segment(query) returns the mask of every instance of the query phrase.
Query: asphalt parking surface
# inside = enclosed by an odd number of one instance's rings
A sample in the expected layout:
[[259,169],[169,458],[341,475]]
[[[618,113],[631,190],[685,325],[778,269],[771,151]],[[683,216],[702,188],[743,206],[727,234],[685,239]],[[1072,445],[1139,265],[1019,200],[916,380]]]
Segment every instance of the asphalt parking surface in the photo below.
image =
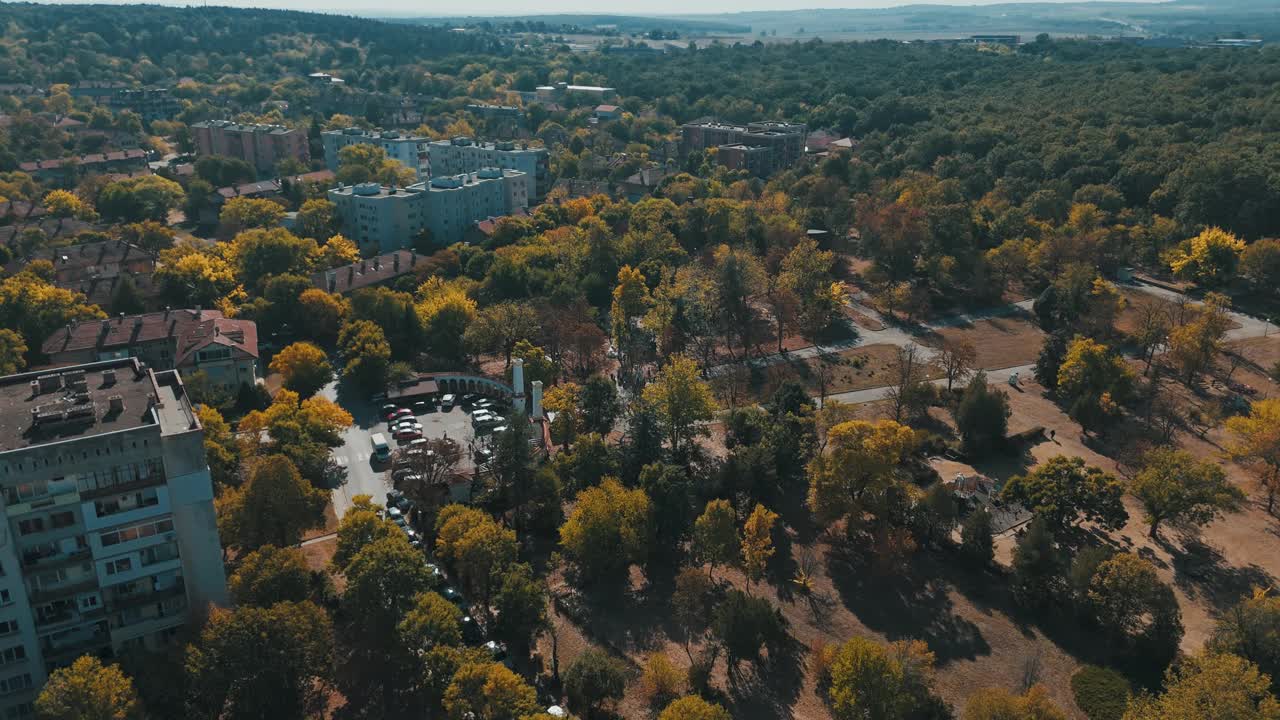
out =
[[[343,444],[333,450],[333,458],[347,467],[346,480],[333,490],[332,498],[336,515],[340,519],[350,506],[352,497],[363,494],[371,495],[375,502],[382,503],[391,487],[389,473],[391,462],[374,462],[371,435],[382,432],[394,451],[403,445],[392,437],[380,409],[383,402],[373,403],[366,398],[350,398],[339,395],[335,384],[330,384],[322,392],[325,396],[339,403],[353,415],[353,424],[343,434]],[[423,426],[423,437],[433,439],[448,437],[462,444],[466,457],[459,469],[470,469],[470,446],[476,438],[470,419],[470,414],[458,405],[447,411],[437,410],[416,415],[415,419]]]

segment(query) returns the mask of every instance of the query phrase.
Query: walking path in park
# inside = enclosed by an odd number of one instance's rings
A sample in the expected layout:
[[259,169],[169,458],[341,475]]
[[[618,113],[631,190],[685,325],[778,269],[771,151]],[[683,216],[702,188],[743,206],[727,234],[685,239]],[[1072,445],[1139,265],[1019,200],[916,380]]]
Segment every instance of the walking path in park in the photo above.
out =
[[[920,349],[926,361],[936,356],[936,349],[917,343],[919,337],[943,329],[970,325],[983,320],[1031,312],[1035,303],[1032,299],[972,312],[947,316],[928,323],[911,326],[896,325],[862,301],[860,293],[847,299],[847,303],[851,309],[880,323],[884,329],[874,330],[857,326],[858,336],[845,342],[821,346],[811,346],[784,353],[775,353],[743,361],[715,366],[707,371],[708,376],[716,377],[737,367],[747,366],[761,368],[795,360],[802,360],[858,347],[885,344],[903,347],[914,344]],[[1269,335],[1269,323],[1262,319],[1230,309],[1229,315],[1236,326],[1227,332],[1226,341],[1233,341]],[[887,398],[892,385],[827,395],[827,399],[854,404],[870,402]],[[1015,374],[1022,378],[1034,370],[1034,364],[986,370],[989,382],[1006,384]],[[1177,302],[1183,293],[1141,281],[1135,281],[1124,285],[1160,299]],[[946,380],[934,380],[934,385],[945,385]]]

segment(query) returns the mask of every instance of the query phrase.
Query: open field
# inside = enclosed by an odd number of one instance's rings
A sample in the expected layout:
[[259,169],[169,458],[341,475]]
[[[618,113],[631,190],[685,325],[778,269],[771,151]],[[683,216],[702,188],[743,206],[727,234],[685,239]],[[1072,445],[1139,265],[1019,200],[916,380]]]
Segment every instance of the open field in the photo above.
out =
[[984,369],[998,369],[1029,364],[1036,360],[1043,342],[1044,334],[1031,319],[1023,317],[1005,317],[981,320],[969,325],[946,328],[934,331],[923,343],[937,348],[945,341],[971,343],[977,352],[976,365]]
[[[779,386],[790,379],[800,382],[812,396],[821,395],[824,377],[827,395],[857,390],[881,387],[892,384],[892,369],[896,361],[898,349],[895,345],[881,344],[861,347],[801,360],[780,362],[754,371],[739,369],[724,374],[713,381],[723,397],[729,393],[724,389],[735,383],[737,391],[754,402],[766,402]],[[930,379],[942,376],[936,369],[930,368]]]

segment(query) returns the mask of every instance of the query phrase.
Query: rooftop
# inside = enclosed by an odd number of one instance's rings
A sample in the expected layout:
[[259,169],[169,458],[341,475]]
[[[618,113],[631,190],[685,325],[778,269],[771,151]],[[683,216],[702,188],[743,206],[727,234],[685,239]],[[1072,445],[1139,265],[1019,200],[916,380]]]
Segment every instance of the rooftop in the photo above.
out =
[[154,269],[155,256],[143,249],[122,240],[102,241],[37,249],[29,257],[12,260],[5,270],[10,274],[15,274],[35,260],[48,260],[54,264],[54,282],[63,283],[118,275],[123,270],[132,268],[137,270]]
[[360,262],[312,274],[312,281],[316,287],[327,292],[344,293],[379,284],[413,272],[417,261],[417,253],[410,250],[399,250],[394,252],[362,260]]
[[226,199],[238,197],[252,197],[276,194],[282,192],[284,179],[293,182],[316,182],[327,183],[333,180],[335,176],[332,170],[324,169],[283,179],[277,178],[232,186],[222,187],[217,190],[218,194]]
[[494,168],[482,168],[476,172],[445,176],[436,176],[427,181],[416,183],[402,187],[386,186],[371,182],[352,185],[340,185],[328,192],[343,195],[371,198],[411,197],[425,192],[451,192],[478,185],[494,180],[525,176],[523,172],[515,170]]
[[47,169],[55,169],[67,166],[83,166],[130,160],[141,160],[146,158],[146,151],[136,148],[133,149],[91,154],[81,156],[47,160],[41,160],[20,163],[21,171],[28,172]]
[[52,358],[59,354],[94,349],[101,351],[113,348],[123,348],[173,338],[176,344],[175,366],[181,366],[194,352],[214,344],[224,345],[258,358],[257,327],[252,321],[227,319],[219,311],[203,310],[197,308],[164,311],[73,323],[54,332],[42,345],[42,354]]
[[255,133],[263,133],[280,135],[297,132],[294,128],[270,124],[241,124],[226,120],[210,120],[191,124],[192,128],[218,128],[230,132]]
[[[166,379],[169,386],[180,392],[163,392],[157,381],[157,375],[146,369],[133,357],[51,370],[34,371],[0,378],[0,453],[42,445],[165,423],[177,425],[173,430],[189,429],[194,422],[176,377]],[[153,405],[153,398],[166,402],[166,396],[177,405],[162,416]]]

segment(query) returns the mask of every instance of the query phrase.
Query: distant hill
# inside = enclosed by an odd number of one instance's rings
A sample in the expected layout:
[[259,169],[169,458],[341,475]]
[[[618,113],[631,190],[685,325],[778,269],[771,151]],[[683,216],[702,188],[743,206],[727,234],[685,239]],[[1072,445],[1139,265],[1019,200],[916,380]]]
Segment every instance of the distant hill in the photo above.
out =
[[782,10],[679,16],[683,20],[751,26],[751,33],[786,36],[855,33],[900,38],[1003,32],[1041,32],[1077,35],[1169,35],[1194,37],[1238,35],[1280,39],[1280,10],[1275,0],[1177,0],[1159,3],[1120,2],[1040,3],[1012,3],[978,6],[915,5],[873,10],[835,9]]
[[593,32],[603,29],[614,30],[621,34],[647,33],[652,30],[673,31],[683,34],[744,33],[752,31],[750,25],[731,20],[703,18],[695,19],[680,16],[666,17],[578,14],[551,14],[547,15],[512,16],[412,17],[386,17],[387,21],[427,25],[495,27],[517,24],[535,25],[537,31],[566,33]]

